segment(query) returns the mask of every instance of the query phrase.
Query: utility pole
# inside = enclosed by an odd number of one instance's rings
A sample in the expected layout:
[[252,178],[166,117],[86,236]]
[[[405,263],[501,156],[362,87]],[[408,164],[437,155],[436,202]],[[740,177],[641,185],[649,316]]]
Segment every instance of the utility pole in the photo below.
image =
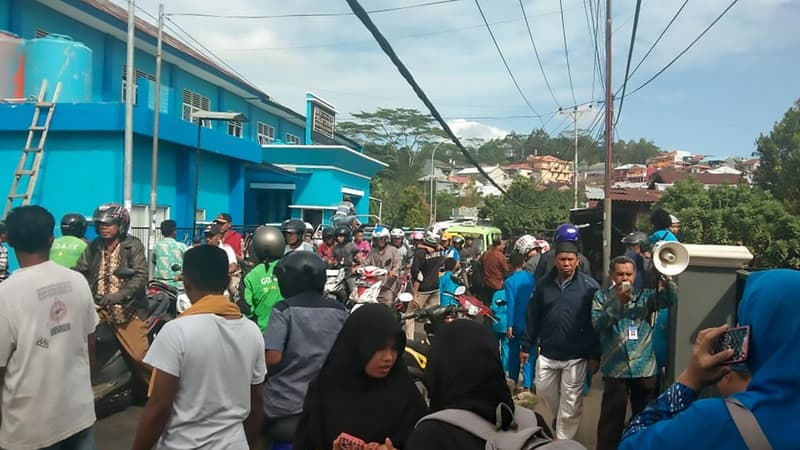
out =
[[129,212],[132,207],[132,186],[133,164],[133,105],[136,85],[134,61],[135,35],[135,0],[128,0],[128,7],[126,78],[125,127],[124,136],[124,161],[123,200],[124,206]]
[[158,177],[159,132],[160,108],[161,71],[162,61],[162,46],[164,15],[164,2],[159,3],[158,25],[156,59],[156,68],[154,94],[153,104],[154,106],[153,129],[153,136],[151,164],[150,219],[150,235],[148,239],[148,247],[150,251],[148,254],[152,254],[154,248],[156,232],[157,197]]
[[[606,65],[605,132],[606,157],[605,164],[604,205],[603,238],[603,269],[607,268],[610,264],[611,256],[612,202],[611,198],[612,168],[612,145],[613,141],[612,128],[613,111],[612,70],[612,5],[611,0],[606,0],[606,17],[605,40]],[[609,286],[609,276],[607,270],[603,270],[604,276],[604,286]]]
[[580,114],[591,111],[593,105],[589,104],[581,107],[577,106],[573,107],[571,110],[564,111],[566,110],[559,109],[559,113],[563,113],[570,114],[573,120],[574,126],[574,150],[573,173],[574,204],[573,208],[578,209],[578,129],[578,121]]

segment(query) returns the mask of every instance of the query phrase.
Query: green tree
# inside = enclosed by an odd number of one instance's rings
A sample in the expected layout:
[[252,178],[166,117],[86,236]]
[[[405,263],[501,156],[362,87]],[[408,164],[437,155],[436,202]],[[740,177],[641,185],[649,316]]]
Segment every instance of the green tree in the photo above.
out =
[[746,185],[713,187],[706,190],[701,183],[692,178],[675,184],[667,190],[655,207],[661,207],[681,218],[681,232],[679,237],[682,242],[700,244],[743,245],[748,247],[755,257],[752,265],[758,267],[785,267],[800,268],[800,219],[788,213],[783,204],[766,191]]
[[430,206],[421,190],[417,186],[414,185],[403,188],[396,200],[392,202],[392,207],[385,222],[394,226],[423,227],[429,225],[430,213]]
[[436,192],[436,206],[435,210],[436,214],[436,220],[439,221],[449,220],[454,209],[460,206],[461,200],[458,196],[453,193],[447,192]]
[[756,141],[757,148],[753,155],[760,157],[760,165],[755,175],[755,181],[758,186],[769,191],[778,199],[782,201],[793,214],[800,214],[800,169],[800,99],[785,113],[782,120],[776,123],[768,135],[760,135]]
[[648,158],[656,155],[660,149],[651,141],[642,138],[638,141],[630,140],[628,141],[620,140],[613,144],[613,159],[615,163],[629,163],[644,164]]
[[535,181],[520,177],[513,181],[508,190],[509,196],[520,203],[505,197],[498,197],[485,202],[480,214],[490,219],[494,225],[501,229],[506,236],[512,236],[527,230],[532,231],[554,229],[560,224],[568,221],[570,208],[573,202],[573,194],[569,192],[563,192],[553,189],[535,189]]

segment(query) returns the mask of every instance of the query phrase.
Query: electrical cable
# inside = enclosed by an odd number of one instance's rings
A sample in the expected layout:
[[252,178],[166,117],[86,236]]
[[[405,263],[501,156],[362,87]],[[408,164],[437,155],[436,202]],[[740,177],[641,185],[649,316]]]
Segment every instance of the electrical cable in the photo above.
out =
[[666,26],[659,35],[638,63],[631,72],[630,76],[632,77],[648,57],[672,25],[688,3],[689,0],[685,0]]
[[439,113],[431,101],[416,81],[408,69],[399,58],[387,40],[380,31],[357,0],[346,0],[352,11],[373,36],[384,52],[396,67],[400,73],[412,88],[418,97],[425,105],[429,110],[430,113],[440,125],[452,142],[456,145],[467,161],[475,167],[487,180],[491,184],[504,196],[518,205],[523,206],[518,200],[510,196],[507,191],[489,176],[476,159],[472,156]]
[[636,0],[636,4],[629,48],[627,58],[625,75],[622,87],[622,92],[616,114],[616,118],[613,125],[616,126],[620,119],[626,91],[628,81],[630,77],[630,70],[632,57],[634,48],[640,13],[642,0]]
[[[533,35],[529,20],[528,19],[524,5],[523,0],[519,0],[519,3],[533,49],[540,69],[547,88],[553,100],[560,109],[562,107],[555,96],[552,88],[546,75]],[[595,96],[592,94],[592,98]]]
[[661,69],[645,82],[627,95],[632,95],[639,91],[648,85],[675,63],[676,61],[691,49],[693,45],[699,41],[738,1],[739,0],[733,0],[728,6],[713,22],[683,50],[665,66]]
[[573,103],[577,103],[575,96],[570,66],[569,57],[565,25],[563,4],[563,0],[559,0],[560,11],[562,31],[564,49],[568,74],[569,82],[570,87],[573,101]]
[[[484,13],[480,5],[479,0],[475,0],[476,5],[488,32],[502,61],[518,92],[524,101],[534,114],[539,115],[539,114],[532,105],[522,90],[499,45]],[[539,118],[540,121],[544,127],[544,121]]]
[[[277,15],[226,15],[203,13],[171,13],[170,16],[202,17],[207,18],[234,19],[271,19],[294,18],[327,17],[335,17],[352,16],[354,13],[301,13]],[[378,9],[367,11],[368,14],[373,14],[397,11],[437,5],[457,2],[462,0],[438,0],[438,1],[394,7]]]
[[[592,21],[591,17],[593,13],[590,12],[591,7],[591,3],[586,0],[583,0],[585,17],[586,19],[587,28],[589,29],[589,37],[596,53],[596,41],[592,34],[593,28]],[[592,92],[590,98],[594,99],[595,91],[595,87],[597,79],[596,75],[597,75],[596,69],[597,65],[597,59],[593,57],[592,78]]]

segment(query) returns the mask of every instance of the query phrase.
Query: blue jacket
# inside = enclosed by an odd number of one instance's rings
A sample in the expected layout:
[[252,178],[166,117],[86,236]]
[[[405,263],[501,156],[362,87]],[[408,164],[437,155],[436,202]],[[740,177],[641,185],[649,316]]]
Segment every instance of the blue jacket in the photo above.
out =
[[[455,281],[452,276],[453,275],[452,271],[447,271],[439,278],[439,282],[440,304],[443,306],[447,306],[453,304],[457,306],[458,302],[453,295],[456,288],[461,285]],[[448,295],[446,293],[452,294]]]
[[506,320],[508,308],[508,304],[499,305],[498,301],[506,299],[505,292],[504,290],[497,290],[493,295],[490,308],[497,321],[492,326],[494,332],[506,335],[508,325]]
[[535,288],[535,279],[532,273],[525,270],[521,270],[515,272],[504,281],[504,286],[505,296],[507,303],[507,322],[509,327],[513,328],[515,335],[520,335],[524,332],[526,325],[526,312]]
[[540,354],[554,360],[587,359],[599,360],[601,353],[599,338],[593,327],[591,319],[591,311],[594,293],[600,286],[591,276],[577,269],[573,278],[561,286],[557,280],[557,271],[554,270],[537,284],[533,299],[527,310],[526,319],[526,329],[521,340],[521,348],[527,352],[538,343],[540,348]]

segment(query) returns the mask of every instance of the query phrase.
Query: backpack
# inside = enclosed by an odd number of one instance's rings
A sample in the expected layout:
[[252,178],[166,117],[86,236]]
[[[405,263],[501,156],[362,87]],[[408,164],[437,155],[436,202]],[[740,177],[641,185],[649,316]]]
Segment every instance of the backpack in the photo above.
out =
[[509,430],[501,430],[499,426],[502,408],[510,409],[506,404],[499,404],[497,410],[497,425],[493,424],[472,412],[459,409],[446,409],[424,416],[418,423],[428,420],[437,420],[457,427],[477,437],[486,441],[485,450],[492,450],[587,450],[579,443],[572,440],[560,440],[554,441],[545,435],[543,429],[539,426],[535,413],[529,409],[515,406],[514,419]]

